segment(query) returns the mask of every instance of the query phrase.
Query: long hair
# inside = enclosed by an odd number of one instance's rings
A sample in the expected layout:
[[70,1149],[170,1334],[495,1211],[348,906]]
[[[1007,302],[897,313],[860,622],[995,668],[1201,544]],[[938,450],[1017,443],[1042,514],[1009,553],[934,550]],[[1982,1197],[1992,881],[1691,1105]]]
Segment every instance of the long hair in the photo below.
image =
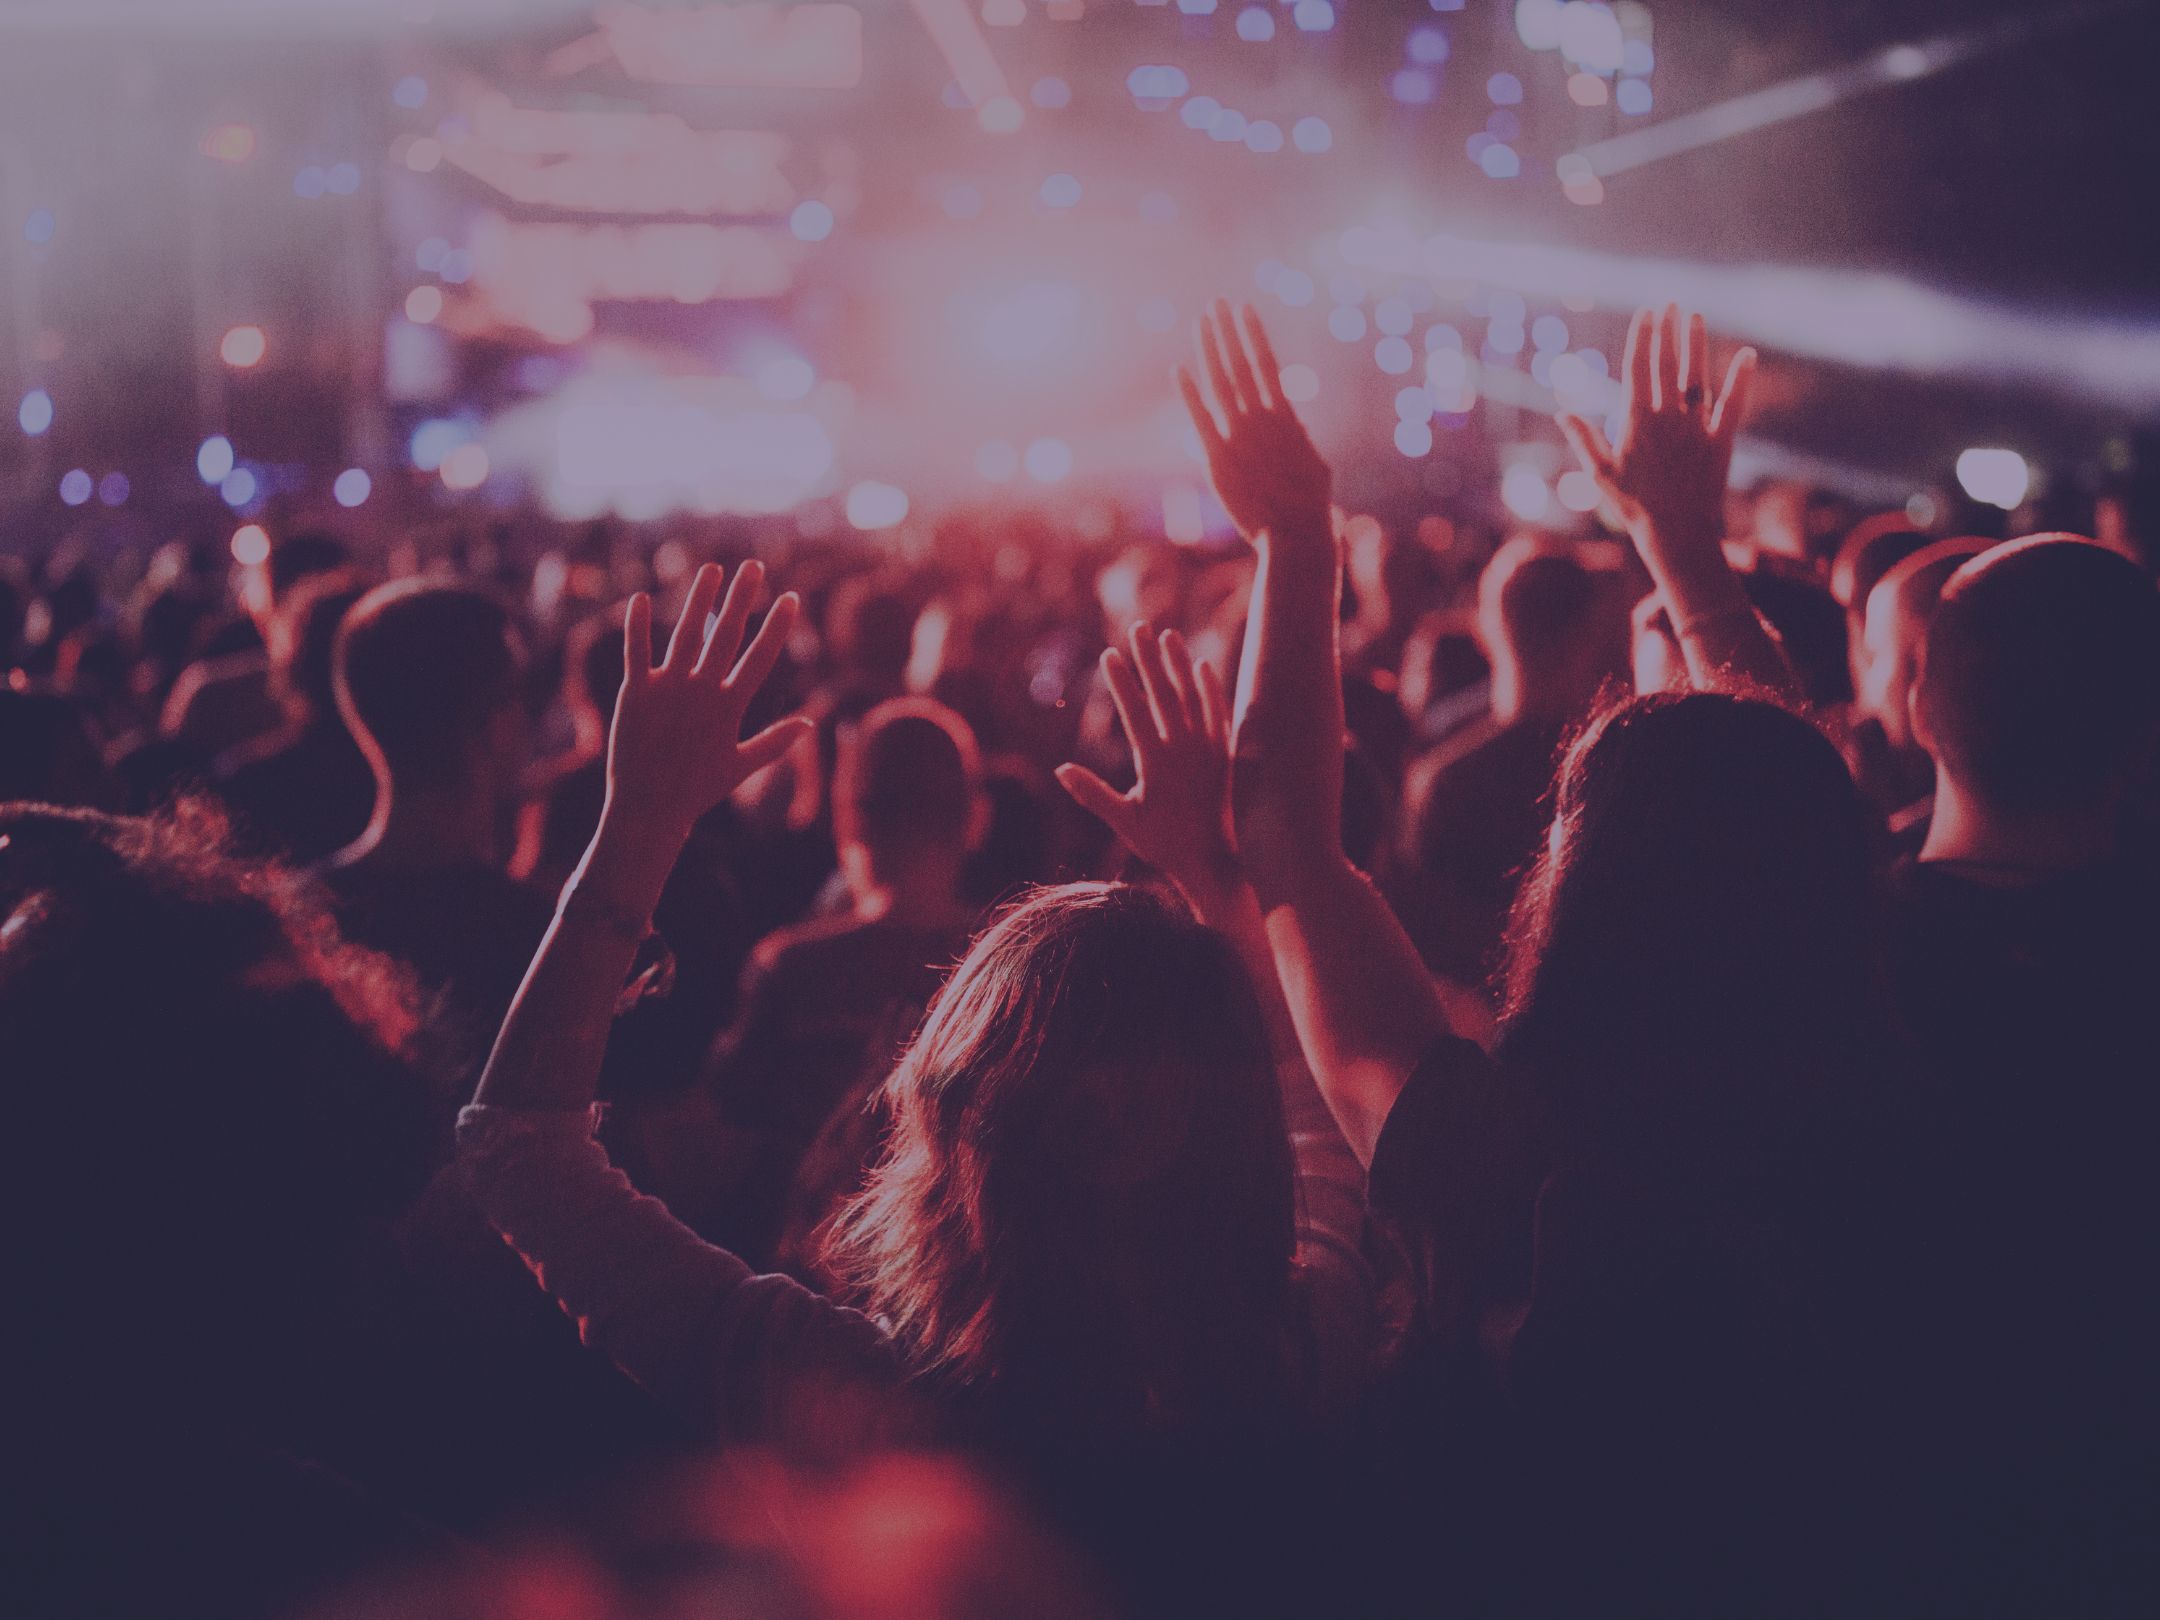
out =
[[1282,1112],[1256,996],[1229,944],[1153,891],[1117,884],[1079,884],[1036,891],[987,928],[933,1005],[924,1028],[884,1088],[891,1129],[883,1160],[829,1235],[826,1260],[867,1310],[887,1321],[922,1379],[961,1403],[1048,1428],[1111,1434],[1236,1422],[1282,1400],[1297,1357],[1293,1339],[1294,1183]]
[[1510,925],[1500,1051],[1536,1084],[1562,1121],[1603,1140],[1769,1119],[1779,1090],[1814,1087],[1879,1051],[1878,996],[1871,916],[1871,849],[1865,808],[1834,746],[1807,721],[1771,702],[1723,694],[1661,693],[1624,700],[1597,713],[1562,755],[1551,838],[1519,891]]

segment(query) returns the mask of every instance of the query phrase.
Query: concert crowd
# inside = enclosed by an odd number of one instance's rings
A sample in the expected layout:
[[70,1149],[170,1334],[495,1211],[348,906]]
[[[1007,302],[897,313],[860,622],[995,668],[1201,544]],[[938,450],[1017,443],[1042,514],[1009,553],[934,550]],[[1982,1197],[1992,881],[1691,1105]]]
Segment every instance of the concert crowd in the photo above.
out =
[[2160,521],[2118,497],[2022,538],[1923,531],[1903,511],[1792,525],[1726,488],[1755,364],[1670,307],[1635,317],[1615,425],[1559,424],[1603,498],[1594,533],[1507,532],[1454,512],[1405,523],[1342,511],[1256,315],[1218,304],[1180,381],[1235,542],[1191,546],[1054,512],[962,508],[891,542],[747,520],[565,526],[527,515],[407,532],[270,523],[266,553],[236,564],[221,533],[120,548],[86,528],[0,560],[0,1049],[11,1127],[10,1613],[364,1617],[2085,1614],[2147,1612],[2160,1536],[2154,993],[2160,985]]

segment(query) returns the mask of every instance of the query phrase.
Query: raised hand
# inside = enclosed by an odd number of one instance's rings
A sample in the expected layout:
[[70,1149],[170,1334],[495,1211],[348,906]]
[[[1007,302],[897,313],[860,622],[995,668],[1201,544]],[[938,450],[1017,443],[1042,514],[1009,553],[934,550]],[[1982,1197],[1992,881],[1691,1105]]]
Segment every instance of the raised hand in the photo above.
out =
[[607,804],[611,818],[627,817],[663,837],[686,837],[691,826],[752,773],[782,756],[810,725],[800,716],[779,721],[746,740],[739,738],[743,715],[776,664],[800,607],[792,592],[780,597],[738,660],[744,631],[764,579],[763,566],[753,560],[739,568],[721,601],[722,569],[707,564],[695,576],[662,662],[653,665],[650,597],[641,593],[631,599],[625,621],[625,673],[610,733],[607,769]]
[[1683,318],[1676,304],[1659,311],[1639,310],[1631,322],[1624,359],[1622,420],[1616,442],[1609,445],[1599,427],[1579,416],[1562,414],[1557,420],[1600,489],[1621,516],[1652,574],[1663,584],[1676,577],[1722,574],[1723,498],[1738,426],[1746,406],[1757,354],[1742,347],[1729,361],[1722,388],[1712,393],[1708,335],[1700,314]]
[[1331,538],[1331,473],[1281,389],[1280,369],[1258,315],[1249,305],[1242,310],[1242,337],[1226,300],[1218,300],[1212,313],[1201,318],[1198,333],[1199,366],[1207,381],[1206,393],[1192,371],[1180,366],[1177,380],[1204,449],[1212,484],[1240,533],[1257,546],[1270,538]]
[[1228,707],[1218,675],[1208,664],[1196,662],[1175,630],[1158,634],[1142,622],[1129,631],[1129,655],[1111,647],[1102,656],[1101,668],[1133,752],[1137,779],[1129,793],[1119,794],[1096,773],[1073,763],[1058,768],[1057,779],[1075,801],[1103,821],[1132,854],[1165,873],[1204,917],[1216,909],[1226,889],[1238,884],[1229,828]]

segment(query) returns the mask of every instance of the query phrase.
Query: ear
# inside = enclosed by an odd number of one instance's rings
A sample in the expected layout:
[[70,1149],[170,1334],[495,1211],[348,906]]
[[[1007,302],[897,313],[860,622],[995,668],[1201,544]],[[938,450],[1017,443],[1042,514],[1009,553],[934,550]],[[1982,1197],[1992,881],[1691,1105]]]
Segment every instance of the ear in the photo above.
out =
[[966,836],[966,849],[971,853],[979,850],[988,837],[992,821],[993,809],[989,794],[978,784],[971,795]]
[[1924,655],[1916,659],[1912,678],[1908,684],[1906,696],[1908,730],[1915,743],[1933,759],[1937,753],[1936,744],[1927,722],[1928,700],[1928,683]]

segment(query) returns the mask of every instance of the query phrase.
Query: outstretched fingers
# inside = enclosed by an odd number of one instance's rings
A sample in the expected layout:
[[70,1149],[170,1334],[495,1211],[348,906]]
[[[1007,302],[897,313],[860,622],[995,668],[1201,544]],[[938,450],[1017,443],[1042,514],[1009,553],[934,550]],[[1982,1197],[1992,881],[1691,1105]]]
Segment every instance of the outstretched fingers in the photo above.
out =
[[652,601],[648,593],[640,591],[631,597],[625,610],[624,629],[624,673],[626,686],[641,687],[653,673],[651,630]]
[[1229,706],[1220,677],[1212,664],[1202,661],[1194,665],[1202,728],[1210,739],[1219,746],[1227,742]]
[[1751,347],[1744,347],[1734,355],[1709,425],[1712,436],[1724,443],[1731,442],[1745,413],[1758,361],[1757,351]]
[[1200,386],[1188,368],[1179,365],[1176,375],[1180,391],[1206,454],[1211,463],[1218,457],[1224,445],[1225,428],[1203,394]]
[[1242,406],[1225,357],[1216,338],[1211,317],[1203,316],[1198,325],[1196,339],[1201,361],[1218,414],[1225,424],[1226,431],[1234,431],[1238,417],[1242,414]]
[[1113,647],[1105,650],[1101,657],[1100,668],[1133,756],[1137,774],[1144,780],[1147,762],[1153,755],[1159,736],[1151,720],[1144,690],[1132,666],[1123,653]]
[[1274,409],[1288,405],[1280,390],[1280,366],[1273,351],[1270,339],[1257,311],[1249,304],[1242,307],[1241,320],[1245,344],[1250,350],[1265,397],[1266,408]]
[[1173,739],[1182,728],[1183,712],[1171,676],[1164,663],[1161,647],[1153,627],[1144,620],[1129,627],[1128,638],[1132,665],[1137,671],[1156,736],[1165,741]]
[[1233,379],[1239,389],[1242,408],[1248,412],[1263,409],[1265,398],[1258,379],[1253,362],[1240,338],[1236,319],[1227,300],[1218,298],[1215,307],[1215,328],[1218,342],[1224,347]]
[[1557,419],[1559,426],[1591,475],[1602,484],[1612,481],[1616,474],[1615,459],[1600,427],[1581,416],[1573,414],[1562,414]]
[[706,638],[706,626],[720,592],[724,572],[715,564],[706,564],[698,569],[686,596],[661,667],[674,672],[688,671],[701,652]]
[[1095,772],[1081,765],[1069,763],[1058,767],[1053,774],[1060,785],[1077,804],[1103,822],[1117,836],[1124,840],[1130,823],[1131,800],[1114,789]]
[[[729,675],[727,683],[730,692],[746,702],[760,690],[785,650],[786,643],[799,613],[800,599],[794,592],[787,592],[776,601],[748,647]],[[741,627],[738,623],[735,634],[739,640]]]
[[753,560],[742,564],[729,582],[715,621],[692,673],[701,676],[710,668],[724,668],[733,662],[740,647],[749,616],[764,579],[763,565]]
[[1158,639],[1158,656],[1175,697],[1179,720],[1186,732],[1208,735],[1206,727],[1192,654],[1182,635],[1176,629],[1165,629]]

